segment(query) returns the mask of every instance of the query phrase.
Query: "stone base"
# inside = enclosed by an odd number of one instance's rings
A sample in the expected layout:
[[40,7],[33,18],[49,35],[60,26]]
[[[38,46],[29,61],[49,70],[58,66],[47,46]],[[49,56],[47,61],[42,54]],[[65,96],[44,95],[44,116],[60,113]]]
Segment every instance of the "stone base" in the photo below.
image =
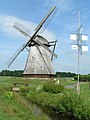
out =
[[23,74],[24,78],[48,78],[53,79],[55,76],[55,74]]

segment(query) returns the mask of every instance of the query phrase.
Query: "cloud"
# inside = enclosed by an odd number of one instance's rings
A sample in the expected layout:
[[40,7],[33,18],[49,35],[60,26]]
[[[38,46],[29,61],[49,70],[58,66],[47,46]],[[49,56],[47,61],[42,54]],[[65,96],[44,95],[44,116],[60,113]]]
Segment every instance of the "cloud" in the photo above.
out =
[[[30,34],[32,35],[37,25],[38,24],[36,24],[31,21],[24,20],[16,17],[14,16],[6,15],[2,15],[1,13],[0,18],[0,32],[2,32],[6,35],[16,37],[21,37],[22,35],[12,27],[14,25],[15,21],[19,22],[20,23],[29,29],[30,29]],[[46,29],[43,33],[38,33],[48,39],[55,39],[56,37],[53,32],[50,31]]]
[[12,26],[14,25],[15,21],[17,21],[22,24],[26,26],[26,27],[30,26],[31,28],[35,28],[36,25],[32,22],[29,22],[16,17],[8,15],[2,15],[1,13],[0,18],[0,32],[2,32],[7,35],[12,36],[16,37],[14,36],[20,36],[20,34],[18,34],[18,33]]
[[72,6],[73,0],[67,0],[69,1],[65,0],[46,0],[45,3],[46,1],[45,8],[48,4],[49,6],[54,5],[58,7],[61,13],[63,13],[68,11],[72,9]]

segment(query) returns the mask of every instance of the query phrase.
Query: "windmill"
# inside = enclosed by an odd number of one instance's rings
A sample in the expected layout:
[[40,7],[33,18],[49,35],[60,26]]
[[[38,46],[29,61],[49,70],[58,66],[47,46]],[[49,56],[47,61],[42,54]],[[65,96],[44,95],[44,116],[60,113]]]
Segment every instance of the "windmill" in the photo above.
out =
[[[14,25],[13,26],[13,27],[27,37],[29,37],[29,38],[28,42],[20,47],[12,57],[8,60],[7,65],[9,67],[17,57],[25,48],[29,51],[25,67],[24,72],[25,73],[23,73],[25,77],[38,78],[51,78],[55,75],[52,67],[52,63],[53,57],[57,57],[57,56],[54,52],[56,44],[57,41],[54,41],[48,42],[48,40],[43,37],[39,35],[38,34],[42,27],[47,21],[55,12],[57,7],[53,6],[44,18],[36,28],[33,35],[31,37],[30,34],[30,30],[21,24],[17,22],[16,21]],[[53,46],[53,50],[49,49],[50,46]],[[27,48],[28,46],[29,48],[29,49]]]

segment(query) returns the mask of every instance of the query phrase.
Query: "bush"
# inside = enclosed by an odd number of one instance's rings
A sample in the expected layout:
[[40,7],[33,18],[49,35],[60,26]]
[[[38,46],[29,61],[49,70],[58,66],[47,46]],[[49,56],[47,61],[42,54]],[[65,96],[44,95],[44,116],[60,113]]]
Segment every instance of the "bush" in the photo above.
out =
[[83,100],[80,96],[75,93],[74,94],[70,93],[72,94],[67,94],[63,95],[62,100],[61,98],[57,105],[57,110],[62,113],[67,114],[68,114],[75,117],[76,118],[80,120],[89,120],[90,118],[90,113],[89,115],[90,111],[88,108],[87,110],[88,106],[84,105],[84,101]]
[[[46,112],[50,107],[50,111],[48,111],[54,114],[52,115],[58,116],[56,115],[60,115],[60,118],[62,114],[64,118],[68,118],[66,119],[64,120],[90,120],[90,109],[89,104],[87,104],[81,95],[79,95],[74,91],[68,91],[63,93],[63,95],[59,94],[58,96],[58,94],[54,94],[42,91],[41,92],[35,91],[31,92],[29,93],[31,94],[27,94],[27,99],[31,100],[29,101],[36,104],[40,106],[45,108],[46,106]],[[70,116],[71,119],[69,119]]]
[[[80,75],[79,79],[81,80],[79,81],[85,82],[89,81],[90,83],[90,74],[86,75]],[[78,76],[76,76],[75,75],[74,80],[78,80]]]
[[50,82],[50,83],[45,84],[42,89],[42,90],[46,92],[54,93],[57,94],[55,93],[60,93],[64,91],[64,87],[63,86],[59,84],[55,84],[54,82]]

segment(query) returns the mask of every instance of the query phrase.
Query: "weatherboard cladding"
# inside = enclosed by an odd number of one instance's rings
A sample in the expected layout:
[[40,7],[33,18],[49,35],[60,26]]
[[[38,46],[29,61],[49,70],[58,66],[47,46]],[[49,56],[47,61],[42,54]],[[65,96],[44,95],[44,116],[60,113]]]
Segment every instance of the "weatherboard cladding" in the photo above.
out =
[[[43,74],[41,75],[46,74],[50,74],[48,75],[52,74],[53,76],[54,73],[51,62],[51,54],[45,49],[43,47],[36,44],[37,45],[31,46],[30,51],[28,57],[28,58],[24,72],[24,76],[26,74]],[[38,38],[40,39],[43,37],[39,38],[41,37]],[[43,39],[44,41],[44,38]]]

